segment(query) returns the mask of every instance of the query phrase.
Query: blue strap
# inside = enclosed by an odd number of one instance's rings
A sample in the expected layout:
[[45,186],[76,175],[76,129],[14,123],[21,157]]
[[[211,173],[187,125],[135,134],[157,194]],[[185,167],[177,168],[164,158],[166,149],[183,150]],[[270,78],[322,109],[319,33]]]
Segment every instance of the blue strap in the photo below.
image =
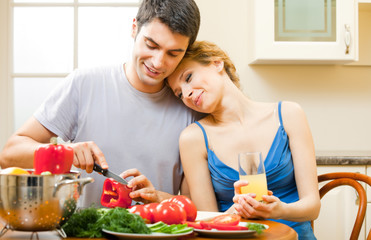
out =
[[280,124],[283,128],[283,125],[281,113],[281,102],[282,104],[281,100],[278,104],[278,112]]
[[201,128],[201,129],[203,133],[206,146],[207,150],[208,148],[209,150],[208,143],[206,132],[202,125],[197,121],[194,122]]

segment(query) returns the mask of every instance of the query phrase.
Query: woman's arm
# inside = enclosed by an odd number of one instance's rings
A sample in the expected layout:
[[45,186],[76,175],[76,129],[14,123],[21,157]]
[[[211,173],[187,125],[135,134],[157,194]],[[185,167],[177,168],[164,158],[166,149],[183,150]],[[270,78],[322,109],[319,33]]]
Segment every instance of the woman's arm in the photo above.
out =
[[279,201],[281,200],[273,195],[263,196],[264,203],[259,202],[247,195],[241,195],[236,192],[234,199],[236,211],[242,216],[248,218],[264,218],[283,219],[291,221],[307,221],[316,219],[318,217],[320,208],[320,202],[316,167],[314,146],[311,133],[304,112],[298,104],[290,102],[285,102],[282,106],[282,110],[283,124],[289,138],[289,143],[294,164],[295,178],[298,190],[299,200],[289,204]]
[[318,217],[320,209],[320,200],[318,186],[317,169],[315,155],[314,143],[308,122],[304,112],[298,104],[291,102],[285,102],[282,106],[282,112],[284,126],[290,140],[289,144],[291,149],[294,166],[295,176],[299,197],[299,201],[287,205],[286,208],[285,215],[281,218],[294,221],[300,221],[313,220]]
[[181,134],[179,141],[179,146],[182,165],[184,170],[185,180],[188,186],[191,198],[199,211],[218,211],[218,209],[214,191],[211,180],[207,159],[207,152],[202,131],[196,124],[192,124],[185,129]]

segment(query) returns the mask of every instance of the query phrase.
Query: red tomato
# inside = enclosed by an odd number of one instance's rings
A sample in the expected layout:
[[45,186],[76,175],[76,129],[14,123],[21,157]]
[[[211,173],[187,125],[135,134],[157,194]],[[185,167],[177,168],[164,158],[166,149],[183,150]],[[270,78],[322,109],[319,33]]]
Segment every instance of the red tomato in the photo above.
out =
[[150,223],[154,223],[155,222],[154,219],[154,214],[156,207],[160,204],[158,203],[148,203],[150,204],[145,204],[144,207],[145,208],[147,209],[149,213],[149,217]]
[[143,218],[146,223],[151,223],[152,214],[150,213],[149,209],[144,206],[146,205],[135,205],[131,207],[130,206],[129,212],[134,213],[139,215]]
[[154,212],[154,222],[162,221],[163,222],[170,225],[173,224],[180,224],[186,221],[186,214],[185,210],[178,205],[174,203],[166,202],[161,202],[156,208]]
[[166,200],[163,201],[165,201],[172,202],[177,204],[182,207],[185,211],[187,216],[187,221],[195,221],[195,220],[197,216],[197,209],[195,205],[188,197],[182,195],[178,195]]
[[211,223],[227,225],[232,226],[237,226],[240,221],[241,217],[239,215],[233,214],[225,214],[214,217],[210,222],[212,222]]

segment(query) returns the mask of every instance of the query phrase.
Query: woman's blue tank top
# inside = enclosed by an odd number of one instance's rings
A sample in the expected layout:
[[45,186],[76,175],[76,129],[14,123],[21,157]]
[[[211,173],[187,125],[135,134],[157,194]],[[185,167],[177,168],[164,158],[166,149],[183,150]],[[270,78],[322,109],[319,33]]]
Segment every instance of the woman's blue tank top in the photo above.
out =
[[[282,202],[289,203],[295,202],[299,200],[295,179],[293,162],[289,145],[289,140],[282,123],[281,108],[281,101],[278,104],[278,111],[280,124],[270,149],[264,162],[266,173],[268,188],[269,190],[273,191],[274,195],[279,198]],[[233,204],[234,189],[233,185],[235,181],[239,180],[239,173],[234,169],[224,164],[209,147],[206,131],[200,123],[196,121],[195,123],[202,129],[208,154],[208,164],[218,205],[219,211],[223,212],[230,208]],[[314,235],[309,221],[303,222],[295,222],[279,219],[268,219],[270,220],[283,223],[295,229],[300,239],[316,239]]]

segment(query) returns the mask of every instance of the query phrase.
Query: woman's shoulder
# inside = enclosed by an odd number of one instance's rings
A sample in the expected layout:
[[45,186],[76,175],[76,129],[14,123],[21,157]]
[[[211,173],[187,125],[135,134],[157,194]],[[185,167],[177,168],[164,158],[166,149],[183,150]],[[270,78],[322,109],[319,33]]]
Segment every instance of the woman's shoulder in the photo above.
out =
[[283,101],[281,104],[281,113],[283,124],[287,132],[296,131],[301,128],[305,125],[307,125],[307,120],[306,115],[301,105],[295,102],[287,101]]
[[282,101],[281,104],[281,109],[282,117],[285,119],[291,118],[295,118],[298,115],[304,114],[304,112],[302,108],[298,103],[290,101]]
[[193,124],[188,125],[181,133],[180,137],[181,141],[193,141],[197,139],[201,139],[202,140],[203,133],[201,128],[195,123],[191,123]]

